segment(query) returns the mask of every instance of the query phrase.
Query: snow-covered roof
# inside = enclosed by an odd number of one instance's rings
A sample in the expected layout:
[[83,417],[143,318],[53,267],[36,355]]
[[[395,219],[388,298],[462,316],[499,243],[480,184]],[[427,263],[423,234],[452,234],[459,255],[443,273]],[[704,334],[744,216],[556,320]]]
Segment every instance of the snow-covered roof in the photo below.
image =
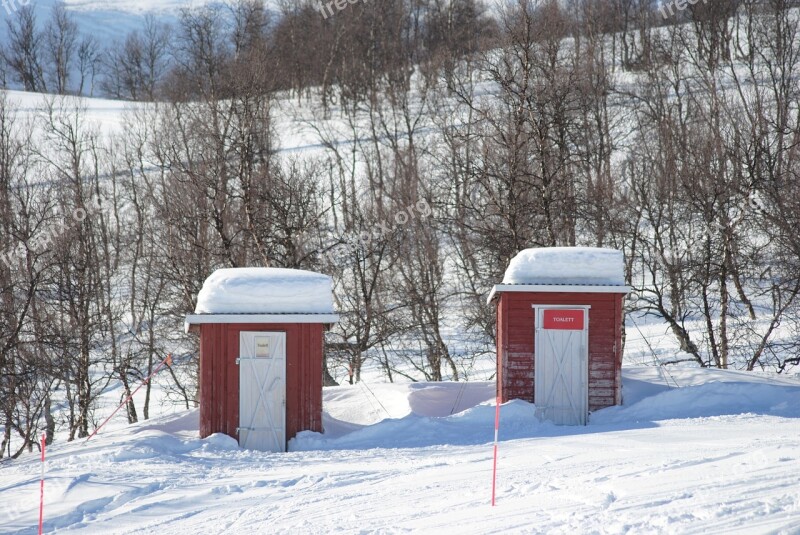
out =
[[195,313],[199,315],[213,314],[218,315],[252,314],[269,315],[302,315],[315,314],[330,315],[335,314],[332,288],[332,279],[327,275],[303,270],[276,268],[230,268],[216,270],[205,282],[199,294]]
[[502,284],[559,284],[625,286],[623,252],[614,249],[587,247],[552,247],[550,248],[532,248],[521,251],[510,262]]
[[490,302],[498,292],[571,292],[594,293],[628,293],[631,289],[625,285],[623,252],[614,249],[587,247],[552,247],[526,249],[517,254],[510,262],[501,285],[494,286],[489,297]]

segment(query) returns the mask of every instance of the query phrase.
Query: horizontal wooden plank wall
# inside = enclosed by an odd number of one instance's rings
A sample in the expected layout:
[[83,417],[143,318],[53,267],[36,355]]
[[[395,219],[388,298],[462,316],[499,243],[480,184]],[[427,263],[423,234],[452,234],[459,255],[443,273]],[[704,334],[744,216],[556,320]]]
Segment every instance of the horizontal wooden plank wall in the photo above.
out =
[[324,328],[322,324],[205,324],[201,326],[200,361],[200,435],[204,438],[214,433],[223,433],[238,439],[236,430],[239,426],[239,367],[236,363],[239,353],[239,340],[241,331],[264,332],[286,332],[286,432],[287,442],[302,430],[322,432],[322,386],[323,338]]
[[621,368],[622,301],[624,296],[620,294],[509,292],[500,294],[497,306],[497,334],[498,356],[497,383],[502,403],[512,399],[521,399],[534,402],[534,345],[535,325],[533,304],[556,305],[589,305],[589,410],[595,410],[617,404],[621,401]]

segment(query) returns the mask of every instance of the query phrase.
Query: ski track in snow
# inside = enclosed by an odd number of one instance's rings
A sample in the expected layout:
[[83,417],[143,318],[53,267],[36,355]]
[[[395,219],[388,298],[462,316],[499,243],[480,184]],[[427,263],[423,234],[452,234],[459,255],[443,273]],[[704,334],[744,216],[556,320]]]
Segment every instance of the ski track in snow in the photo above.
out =
[[[63,533],[227,533],[235,530],[262,533],[450,533],[660,533],[800,533],[800,381],[716,370],[672,369],[673,375],[683,388],[667,388],[656,368],[625,368],[626,406],[597,411],[587,427],[560,427],[535,420],[532,405],[518,401],[503,405],[496,508],[490,508],[493,418],[493,383],[393,384],[371,386],[389,414],[377,415],[359,386],[325,389],[326,435],[305,432],[291,443],[289,454],[275,454],[240,450],[234,440],[222,435],[197,440],[197,411],[181,412],[132,426],[119,424],[87,443],[54,444],[48,458],[45,531]],[[39,463],[33,454],[24,460],[0,466],[0,496],[18,515],[0,514],[0,533],[36,533]],[[457,398],[470,409],[450,415]]]

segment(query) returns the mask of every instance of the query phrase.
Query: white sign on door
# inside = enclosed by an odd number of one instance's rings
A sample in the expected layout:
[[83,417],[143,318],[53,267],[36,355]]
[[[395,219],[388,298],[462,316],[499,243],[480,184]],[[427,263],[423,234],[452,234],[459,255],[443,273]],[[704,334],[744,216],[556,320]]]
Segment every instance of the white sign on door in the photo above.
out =
[[260,335],[255,337],[255,358],[269,358],[269,350],[270,346],[269,342],[270,340],[269,336]]

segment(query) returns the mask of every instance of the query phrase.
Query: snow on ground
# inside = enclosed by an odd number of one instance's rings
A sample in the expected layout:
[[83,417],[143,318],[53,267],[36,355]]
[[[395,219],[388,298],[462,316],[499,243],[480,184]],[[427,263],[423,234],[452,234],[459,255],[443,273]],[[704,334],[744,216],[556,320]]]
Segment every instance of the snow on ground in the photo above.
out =
[[66,112],[76,109],[82,110],[84,114],[82,120],[86,127],[108,135],[122,132],[125,126],[124,121],[136,111],[145,108],[145,104],[98,98],[90,98],[42,94],[11,90],[3,90],[7,96],[9,103],[17,109],[21,119],[44,118],[47,107],[52,104],[56,110],[62,110]]
[[[519,400],[502,406],[497,507],[490,507],[494,407],[492,383],[378,384],[325,389],[326,435],[304,433],[292,442],[290,454],[274,454],[240,450],[234,440],[221,435],[197,440],[197,412],[187,411],[128,427],[116,426],[87,443],[57,444],[49,452],[45,531],[65,533],[222,533],[236,530],[260,533],[400,533],[404,532],[517,533],[800,533],[800,380],[717,370],[672,368],[668,379],[656,367],[624,369],[625,406],[596,412],[586,427],[561,427],[535,420],[532,406]],[[0,533],[36,533],[39,463],[33,457],[0,466]]]

